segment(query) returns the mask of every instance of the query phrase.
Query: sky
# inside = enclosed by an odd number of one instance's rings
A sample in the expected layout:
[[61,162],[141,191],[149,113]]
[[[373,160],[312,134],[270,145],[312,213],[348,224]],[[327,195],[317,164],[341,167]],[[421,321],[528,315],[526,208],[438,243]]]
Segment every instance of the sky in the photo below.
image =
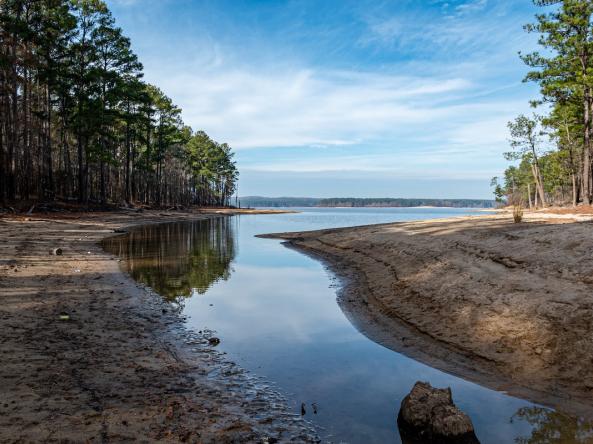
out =
[[523,32],[523,25],[532,22],[537,9],[530,0],[210,0],[106,0],[144,66],[145,80],[158,86],[182,108],[184,122],[233,147],[240,173],[239,195],[274,196],[361,197],[491,198],[490,178],[501,175],[507,165],[502,154],[509,149],[506,123],[521,113],[532,113],[528,102],[537,96],[537,86],[521,82],[527,71],[517,53],[535,50],[537,37]]

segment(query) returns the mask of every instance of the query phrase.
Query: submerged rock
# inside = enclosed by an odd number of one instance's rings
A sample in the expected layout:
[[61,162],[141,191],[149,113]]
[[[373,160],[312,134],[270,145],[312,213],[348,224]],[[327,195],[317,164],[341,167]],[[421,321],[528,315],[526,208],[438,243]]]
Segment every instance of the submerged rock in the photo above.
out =
[[397,421],[403,443],[439,443],[462,444],[480,444],[474,432],[473,425],[469,416],[457,408],[453,402],[450,388],[442,389],[433,388],[429,383],[418,381],[402,402]]

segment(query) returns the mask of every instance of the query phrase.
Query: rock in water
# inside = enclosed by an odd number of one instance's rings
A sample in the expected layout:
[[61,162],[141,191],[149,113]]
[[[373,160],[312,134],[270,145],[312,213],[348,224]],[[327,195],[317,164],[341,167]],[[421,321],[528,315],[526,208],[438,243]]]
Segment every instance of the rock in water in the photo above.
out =
[[453,402],[450,388],[442,389],[433,388],[429,383],[418,381],[402,402],[397,421],[403,443],[419,443],[480,444],[474,432],[473,425],[469,416],[457,408]]

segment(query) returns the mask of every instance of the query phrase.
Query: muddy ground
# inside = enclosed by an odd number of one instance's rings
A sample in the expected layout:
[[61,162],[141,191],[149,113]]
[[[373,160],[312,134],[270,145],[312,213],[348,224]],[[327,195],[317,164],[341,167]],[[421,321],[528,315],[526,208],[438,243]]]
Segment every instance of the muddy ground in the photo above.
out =
[[[259,442],[313,442],[315,435],[302,419],[288,411],[281,397],[229,361],[202,337],[185,331],[179,312],[121,272],[118,261],[101,250],[97,242],[119,229],[133,225],[209,217],[205,213],[149,211],[137,212],[120,211],[112,213],[10,215],[0,219],[0,442]],[[62,248],[62,256],[48,254],[53,248]]]

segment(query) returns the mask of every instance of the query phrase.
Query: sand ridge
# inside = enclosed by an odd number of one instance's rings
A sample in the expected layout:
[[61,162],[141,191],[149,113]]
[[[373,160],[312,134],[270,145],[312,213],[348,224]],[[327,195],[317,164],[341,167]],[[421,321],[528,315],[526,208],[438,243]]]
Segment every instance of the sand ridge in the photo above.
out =
[[593,228],[592,216],[534,213],[526,214],[524,223],[514,224],[509,213],[377,225],[309,232],[273,234],[264,236],[287,239],[289,246],[325,260],[335,273],[347,280],[339,302],[348,317],[367,336],[387,346],[431,365],[491,387],[561,408],[569,412],[591,416],[593,392]]

